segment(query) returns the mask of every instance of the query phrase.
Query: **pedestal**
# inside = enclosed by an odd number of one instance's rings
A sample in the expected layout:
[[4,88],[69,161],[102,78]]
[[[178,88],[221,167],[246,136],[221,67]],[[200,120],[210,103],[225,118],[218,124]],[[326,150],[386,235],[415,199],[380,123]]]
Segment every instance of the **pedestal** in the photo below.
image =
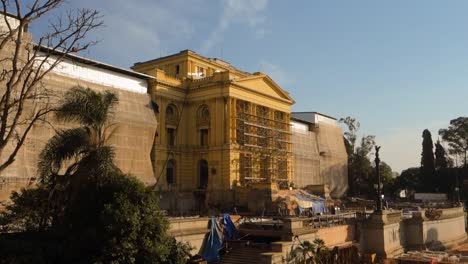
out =
[[361,224],[361,228],[360,243],[362,247],[362,251],[367,254],[376,253],[379,259],[384,259],[398,256],[404,252],[403,246],[404,242],[403,230],[401,218],[401,211],[394,211],[384,210],[380,212],[374,212],[365,220]]

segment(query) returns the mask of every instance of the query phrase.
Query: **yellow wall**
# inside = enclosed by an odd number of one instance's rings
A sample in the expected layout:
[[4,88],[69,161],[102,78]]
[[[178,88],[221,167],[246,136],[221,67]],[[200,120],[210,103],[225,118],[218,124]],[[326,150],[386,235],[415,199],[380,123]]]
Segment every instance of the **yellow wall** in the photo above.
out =
[[[256,105],[268,107],[272,116],[275,111],[280,111],[284,113],[286,124],[289,120],[293,100],[277,84],[264,74],[247,74],[225,63],[202,57],[191,51],[184,51],[178,54],[147,62],[136,64],[132,69],[157,77],[151,84],[150,94],[153,100],[159,107],[158,119],[160,123],[152,157],[154,164],[155,175],[158,180],[157,189],[165,191],[189,192],[198,189],[200,184],[199,173],[199,161],[203,159],[208,162],[208,176],[207,197],[208,203],[227,202],[233,199],[232,190],[241,185],[239,181],[239,154],[248,151],[245,146],[238,146],[236,139],[236,100],[242,100],[252,102]],[[167,184],[166,175],[168,159],[173,159],[175,163],[175,184]],[[209,111],[209,121],[200,125],[197,121],[200,106],[206,106]],[[178,115],[175,121],[166,120],[166,110],[169,105],[174,106]],[[200,132],[201,128],[208,129],[208,146],[200,146]],[[176,130],[175,143],[172,147],[168,145],[168,127]],[[189,73],[196,72],[197,65],[205,68],[205,76],[195,76]],[[282,155],[288,159],[289,166],[292,166],[290,155]],[[174,71],[179,64],[179,75]],[[287,178],[291,178],[290,171]],[[290,129],[288,125],[285,129]],[[253,169],[258,172],[258,168]]]

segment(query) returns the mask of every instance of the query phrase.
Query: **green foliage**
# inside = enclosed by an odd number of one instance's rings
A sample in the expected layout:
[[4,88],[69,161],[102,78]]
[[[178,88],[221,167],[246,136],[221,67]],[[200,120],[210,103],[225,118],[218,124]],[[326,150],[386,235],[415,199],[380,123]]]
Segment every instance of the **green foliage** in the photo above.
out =
[[344,132],[344,139],[345,145],[348,155],[348,181],[349,189],[348,191],[349,195],[358,195],[368,193],[372,184],[372,177],[373,173],[371,163],[368,156],[372,150],[372,149],[375,144],[375,136],[364,136],[362,137],[359,145],[357,145],[357,134],[360,127],[360,123],[355,118],[349,117],[339,119],[343,123],[347,126],[347,131]]
[[458,118],[451,120],[448,128],[439,130],[439,134],[442,138],[448,145],[449,149],[449,153],[455,155],[460,158],[462,158],[464,166],[467,166],[468,137],[468,117],[458,117]]
[[[47,204],[47,197],[43,188],[26,190],[21,195],[17,195],[14,204],[9,208],[10,212],[4,214],[4,219],[16,219],[15,226],[23,228],[24,232],[31,235],[14,240],[18,247],[7,251],[0,249],[0,254],[12,258],[9,260],[16,260],[15,255],[30,259],[19,251],[22,246],[33,244],[36,239],[41,238],[48,242],[43,245],[35,245],[39,249],[29,253],[34,257],[47,261],[54,257],[62,263],[185,263],[190,249],[187,245],[178,243],[166,233],[168,226],[167,220],[160,214],[157,198],[155,193],[145,188],[143,184],[133,177],[119,174],[112,174],[84,182],[77,195],[78,199],[64,207],[63,217],[58,221],[48,221],[46,229],[38,233],[39,227],[33,224],[35,219],[51,219],[55,217],[49,210],[43,210],[44,206],[35,207],[34,205]],[[0,246],[8,240],[4,237],[0,236]],[[18,221],[25,214],[28,221],[24,222]],[[35,197],[32,204],[29,197]]]
[[[379,170],[381,181],[382,191],[386,197],[392,197],[396,194],[395,185],[395,181],[394,174],[391,167],[386,163],[382,161],[379,165]],[[372,197],[367,198],[377,199],[377,187],[378,180],[376,176],[375,170],[376,170],[374,163],[371,168],[372,173],[370,174],[372,175],[369,180],[369,187],[367,191],[370,197],[372,194]]]
[[68,122],[74,122],[78,123],[82,126],[88,128],[92,144],[97,145],[104,144],[106,138],[105,132],[113,113],[113,108],[118,104],[118,98],[114,93],[107,91],[100,93],[90,89],[91,88],[74,87],[65,94],[64,99],[57,110],[56,116],[59,121]]
[[389,182],[392,181],[393,177],[393,172],[391,168],[388,164],[384,162],[380,162],[379,167],[380,174],[381,178],[381,180],[384,184]]
[[430,177],[434,172],[435,168],[433,145],[432,137],[430,131],[427,129],[425,129],[422,134],[423,140],[422,144],[421,163],[421,167],[423,171],[423,175],[426,177]]
[[74,87],[65,93],[64,98],[57,109],[56,116],[58,120],[64,121],[77,122],[80,127],[61,130],[48,141],[39,157],[38,170],[40,182],[49,194],[48,205],[54,220],[58,222],[63,221],[65,207],[74,202],[83,186],[83,182],[97,178],[121,172],[113,163],[114,151],[111,146],[106,145],[106,141],[111,134],[108,130],[113,110],[118,102],[117,96],[110,92],[99,93],[88,88]]
[[433,148],[434,147],[431,134],[429,130],[425,129],[422,134],[423,140],[422,144],[421,163],[421,175],[422,177],[421,182],[423,183],[423,187],[424,191],[433,192],[436,186],[435,183],[435,164]]
[[440,142],[438,139],[435,145],[435,168],[438,170],[447,168],[451,165],[451,161],[446,152],[445,149]]
[[79,122],[82,127],[59,131],[56,136],[50,139],[40,157],[39,168],[40,183],[36,189],[23,189],[21,193],[15,193],[12,197],[13,204],[0,216],[2,228],[11,234],[0,234],[0,255],[9,263],[185,263],[190,250],[189,245],[178,243],[167,234],[168,222],[160,213],[157,196],[134,177],[125,175],[113,163],[114,154],[113,149],[105,144],[109,134],[106,130],[112,109],[118,101],[112,93],[106,92],[102,94],[89,89],[75,88],[67,92],[57,115],[60,120]]
[[11,196],[12,204],[7,206],[6,211],[8,213],[0,213],[0,231],[21,231],[25,230],[32,231],[40,231],[45,229],[49,224],[51,219],[46,216],[49,210],[48,206],[46,202],[49,194],[44,188],[34,189],[28,189],[22,188],[20,192],[14,191]]
[[112,135],[112,131],[109,131],[112,126],[110,122],[114,107],[118,104],[118,99],[115,94],[107,91],[103,93],[97,92],[88,88],[74,87],[65,93],[64,98],[57,109],[56,116],[58,120],[78,123],[80,127],[60,131],[48,141],[40,155],[38,166],[39,175],[41,182],[49,185],[58,183],[56,177],[63,177],[64,182],[68,184],[73,180],[73,175],[80,174],[79,171],[83,169],[86,173],[90,172],[88,168],[94,168],[93,174],[108,174],[118,169],[113,164],[114,153],[112,147],[105,145],[108,137]]
[[345,138],[348,145],[347,149],[351,150],[347,154],[354,153],[357,137],[357,133],[360,127],[360,123],[354,118],[353,118],[349,116],[345,118],[340,118],[339,122],[343,123],[347,126],[348,130],[344,132],[344,138]]
[[412,192],[420,190],[422,185],[421,180],[421,172],[420,168],[413,167],[415,168],[409,168],[403,171],[402,172],[400,176],[396,178],[396,180],[395,184],[397,188],[401,190],[404,189],[408,190]]
[[320,264],[328,263],[328,260],[331,253],[329,249],[325,245],[324,241],[318,238],[311,242],[306,240],[300,243],[296,248],[292,249],[287,258],[287,263],[301,264],[305,263]]

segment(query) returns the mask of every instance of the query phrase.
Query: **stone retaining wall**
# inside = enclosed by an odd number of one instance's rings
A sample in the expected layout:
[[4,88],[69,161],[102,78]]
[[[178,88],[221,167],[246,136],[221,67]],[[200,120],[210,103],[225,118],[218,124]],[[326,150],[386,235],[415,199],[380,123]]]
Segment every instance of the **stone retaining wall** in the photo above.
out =
[[170,218],[169,221],[170,225],[169,230],[169,234],[175,237],[177,241],[182,242],[188,242],[192,247],[191,254],[193,255],[198,254],[203,242],[205,236],[209,231],[208,227],[209,221],[209,217],[202,217],[198,218]]
[[459,243],[464,241],[467,237],[465,231],[465,215],[462,207],[457,208],[439,209],[442,213],[437,219],[429,219],[425,214],[424,210],[414,213],[413,219],[404,220],[406,247],[409,250],[418,250],[428,248],[435,250],[441,250],[452,247]]

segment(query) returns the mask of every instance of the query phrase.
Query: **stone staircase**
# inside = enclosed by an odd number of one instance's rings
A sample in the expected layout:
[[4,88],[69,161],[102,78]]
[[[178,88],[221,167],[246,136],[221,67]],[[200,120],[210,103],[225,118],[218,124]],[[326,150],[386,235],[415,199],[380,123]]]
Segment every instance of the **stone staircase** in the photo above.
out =
[[220,264],[240,264],[253,263],[258,264],[262,263],[263,259],[261,254],[270,251],[268,248],[255,246],[251,246],[244,244],[238,245],[233,246],[229,252],[222,256]]

